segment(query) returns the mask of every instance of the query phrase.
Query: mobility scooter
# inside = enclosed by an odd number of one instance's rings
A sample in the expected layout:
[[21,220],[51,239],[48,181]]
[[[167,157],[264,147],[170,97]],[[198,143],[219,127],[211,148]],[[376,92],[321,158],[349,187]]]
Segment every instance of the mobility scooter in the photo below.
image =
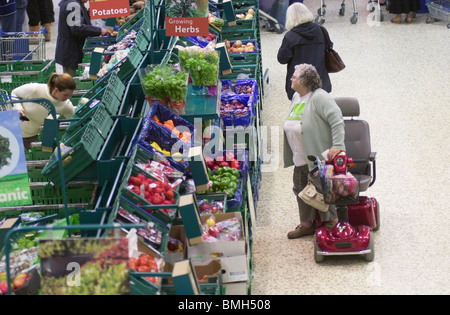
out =
[[[360,196],[359,194],[365,191],[374,184],[376,177],[375,157],[376,153],[371,151],[369,126],[366,121],[353,118],[359,116],[359,102],[354,98],[344,97],[335,99],[344,117],[352,117],[345,120],[345,139],[346,151],[337,156],[334,160],[324,163],[316,157],[308,157],[315,160],[320,173],[325,202],[335,204],[339,221],[333,228],[323,226],[316,230],[314,241],[314,258],[317,263],[324,262],[325,256],[348,255],[363,255],[366,261],[373,261],[375,255],[373,233],[380,227],[378,201],[372,197]],[[333,175],[326,176],[326,171]],[[348,167],[351,173],[348,172]]]

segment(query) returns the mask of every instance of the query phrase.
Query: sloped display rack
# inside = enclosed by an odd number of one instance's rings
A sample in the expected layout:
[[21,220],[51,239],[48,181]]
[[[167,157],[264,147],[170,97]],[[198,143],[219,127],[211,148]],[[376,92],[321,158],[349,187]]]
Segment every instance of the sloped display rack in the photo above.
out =
[[[112,38],[88,38],[83,49],[85,54],[76,79],[79,87],[72,100],[77,109],[72,119],[54,119],[50,140],[45,126],[39,139],[26,154],[28,170],[34,205],[22,209],[0,208],[0,229],[3,219],[18,218],[19,224],[4,231],[2,241],[4,264],[0,263],[0,272],[6,272],[7,294],[38,294],[42,288],[34,288],[32,284],[39,276],[42,266],[34,260],[33,267],[19,272],[9,261],[17,250],[18,238],[33,235],[33,239],[78,238],[99,239],[117,235],[136,238],[135,256],[129,260],[131,294],[144,295],[193,293],[213,295],[251,294],[253,226],[255,222],[261,175],[261,114],[264,92],[259,25],[258,0],[233,1],[233,15],[253,11],[254,18],[242,19],[230,15],[229,9],[220,2],[210,2],[210,12],[225,20],[224,27],[210,26],[214,39],[208,38],[215,44],[240,41],[253,46],[255,50],[243,52],[227,52],[231,66],[228,72],[217,71],[217,85],[215,94],[193,92],[193,84],[188,82],[184,113],[176,114],[169,105],[149,101],[143,88],[141,69],[156,65],[178,64],[180,55],[177,45],[194,46],[206,38],[165,37],[164,1],[146,1],[145,7],[117,31],[117,36]],[[43,61],[39,67],[1,64],[14,83],[22,72],[33,71],[20,84],[30,81],[44,83],[48,78],[47,67],[53,69],[53,61]],[[102,68],[114,55],[108,48],[122,42],[133,31],[133,40],[124,45],[127,54],[105,71],[86,77],[86,68]],[[27,291],[13,286],[13,282],[20,272],[28,274]],[[197,243],[188,241],[186,235],[196,230],[201,232]],[[194,184],[204,175],[209,179],[207,186],[200,189]],[[30,213],[38,213],[38,220],[26,221]],[[192,203],[185,204],[185,195],[194,195]],[[195,147],[201,147],[201,155],[192,156]],[[40,245],[33,243],[25,252]],[[49,152],[42,148],[48,146],[53,149]],[[187,210],[180,215],[180,207]],[[149,267],[148,261],[157,262]]]

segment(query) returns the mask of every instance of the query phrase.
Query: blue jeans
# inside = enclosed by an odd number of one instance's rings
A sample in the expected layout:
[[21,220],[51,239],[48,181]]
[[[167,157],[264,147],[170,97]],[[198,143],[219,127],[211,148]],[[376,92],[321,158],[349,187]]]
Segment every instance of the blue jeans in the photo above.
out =
[[1,28],[3,32],[16,32],[16,14],[15,12],[13,13],[5,16],[1,16],[0,18]]

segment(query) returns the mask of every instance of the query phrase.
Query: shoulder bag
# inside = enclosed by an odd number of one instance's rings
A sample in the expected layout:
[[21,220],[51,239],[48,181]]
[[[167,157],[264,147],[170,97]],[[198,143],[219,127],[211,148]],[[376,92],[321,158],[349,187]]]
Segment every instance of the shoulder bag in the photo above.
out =
[[305,203],[322,212],[327,212],[329,209],[329,204],[325,203],[323,194],[315,186],[320,184],[316,180],[320,181],[319,176],[315,177],[309,173],[308,179],[308,183],[306,186],[298,195]]
[[325,42],[325,60],[327,71],[330,73],[335,73],[339,72],[345,68],[345,65],[338,53],[332,48],[331,49],[330,40],[326,32],[322,26],[320,26],[321,29],[324,36]]

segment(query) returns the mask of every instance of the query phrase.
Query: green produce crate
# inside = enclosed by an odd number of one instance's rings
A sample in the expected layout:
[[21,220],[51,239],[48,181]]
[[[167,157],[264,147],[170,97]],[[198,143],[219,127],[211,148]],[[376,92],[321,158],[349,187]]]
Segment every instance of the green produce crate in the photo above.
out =
[[[125,224],[145,224],[149,227],[155,229],[160,232],[162,236],[161,238],[159,247],[154,246],[148,243],[140,236],[138,237],[141,242],[147,246],[151,247],[155,251],[163,258],[165,258],[167,252],[167,248],[169,240],[169,227],[161,222],[144,210],[133,204],[123,198],[116,198],[112,212],[111,212],[109,221],[112,223],[114,220],[123,222]],[[122,209],[138,218],[141,222],[128,221],[121,216],[120,217],[119,210]]]
[[119,78],[122,80],[126,79],[128,76],[135,72],[143,58],[143,54],[142,53],[137,46],[132,46],[129,51],[127,57],[110,70],[110,71],[114,71],[118,68],[119,69],[118,74]]
[[255,65],[258,66],[259,64],[259,53],[231,53],[233,54],[229,54],[229,57],[234,71],[234,67],[239,66]]
[[[4,207],[0,208],[0,220],[5,219],[3,218],[17,217],[24,213],[33,212],[37,212],[42,213],[46,216],[55,215],[61,215],[65,214],[65,204],[56,204],[54,205],[35,205],[31,206],[11,207]],[[68,204],[68,208],[71,213],[85,206],[84,204]]]
[[[98,108],[100,104],[103,104],[110,115],[116,115],[119,109],[121,102],[114,92],[114,86],[108,84],[106,87],[97,89],[96,91],[95,86],[92,91],[90,91],[81,97],[88,100],[87,102],[78,107],[73,116],[73,118],[83,118],[87,115],[92,115],[92,112]],[[88,98],[92,93],[96,93],[92,97]]]
[[243,41],[250,40],[256,40],[257,36],[257,30],[255,29],[233,29],[229,28],[231,29],[222,30],[221,34],[220,32],[220,37],[222,41],[227,40],[232,41],[239,40]]
[[[41,160],[27,161],[27,168],[29,180],[31,182],[48,182],[49,180],[46,176],[42,175],[42,172],[48,161],[48,159],[46,160]],[[52,153],[49,153],[49,158],[51,154]]]
[[127,166],[126,170],[124,172],[122,182],[119,189],[119,196],[123,196],[127,200],[145,210],[165,224],[171,224],[175,218],[177,214],[178,205],[179,201],[179,194],[174,190],[175,203],[166,205],[154,205],[149,202],[126,187],[128,186],[128,181],[131,176],[137,176],[138,174],[142,174],[146,177],[150,179],[157,179],[137,166],[131,161],[130,161]]
[[230,74],[224,75],[220,74],[219,77],[220,80],[237,80],[239,75],[241,74],[243,75],[245,79],[256,79],[259,85],[260,77],[260,75],[259,66],[254,64],[250,64],[248,65],[241,65],[233,66],[232,73]]
[[151,26],[150,21],[150,15],[149,8],[144,7],[124,24],[118,31],[116,39],[119,41],[123,39],[127,34],[129,32],[133,30],[137,32],[142,32],[149,42],[151,34],[150,30]]
[[94,126],[104,139],[108,136],[114,122],[106,108],[103,102],[102,102],[92,110],[87,113],[83,118],[71,122],[61,140],[64,143],[73,136],[79,131],[87,126],[88,124]]
[[[46,205],[63,204],[64,202],[62,191],[62,188],[50,184],[39,182],[30,183],[31,196],[34,205]],[[95,183],[83,182],[74,182],[66,185],[67,199],[68,204],[86,204],[86,206],[93,206],[97,186]]]
[[95,80],[86,79],[82,79],[74,78],[76,83],[76,89],[79,90],[88,90],[92,88],[95,84]]
[[11,61],[0,62],[0,87],[10,93],[14,89],[24,84],[32,82],[43,83],[47,83],[52,73],[56,71],[55,60],[35,60],[31,61]]
[[160,289],[157,285],[147,280],[143,277],[136,275],[130,275],[131,293],[131,295],[159,295]]
[[63,163],[63,170],[60,170],[59,164],[56,153],[53,153],[47,165],[43,170],[42,174],[48,177],[55,185],[60,186],[62,185],[60,178],[60,172],[64,170],[65,181],[67,182],[75,177],[97,159],[99,153],[104,142],[102,135],[98,131],[96,127],[92,125],[87,125],[87,126],[74,135],[64,143],[65,145],[71,148],[68,152],[66,152],[61,156]]
[[28,152],[26,152],[26,160],[28,161],[47,160],[50,158],[51,154],[51,152],[46,152],[42,151],[42,146],[38,145],[34,146],[33,144]]

